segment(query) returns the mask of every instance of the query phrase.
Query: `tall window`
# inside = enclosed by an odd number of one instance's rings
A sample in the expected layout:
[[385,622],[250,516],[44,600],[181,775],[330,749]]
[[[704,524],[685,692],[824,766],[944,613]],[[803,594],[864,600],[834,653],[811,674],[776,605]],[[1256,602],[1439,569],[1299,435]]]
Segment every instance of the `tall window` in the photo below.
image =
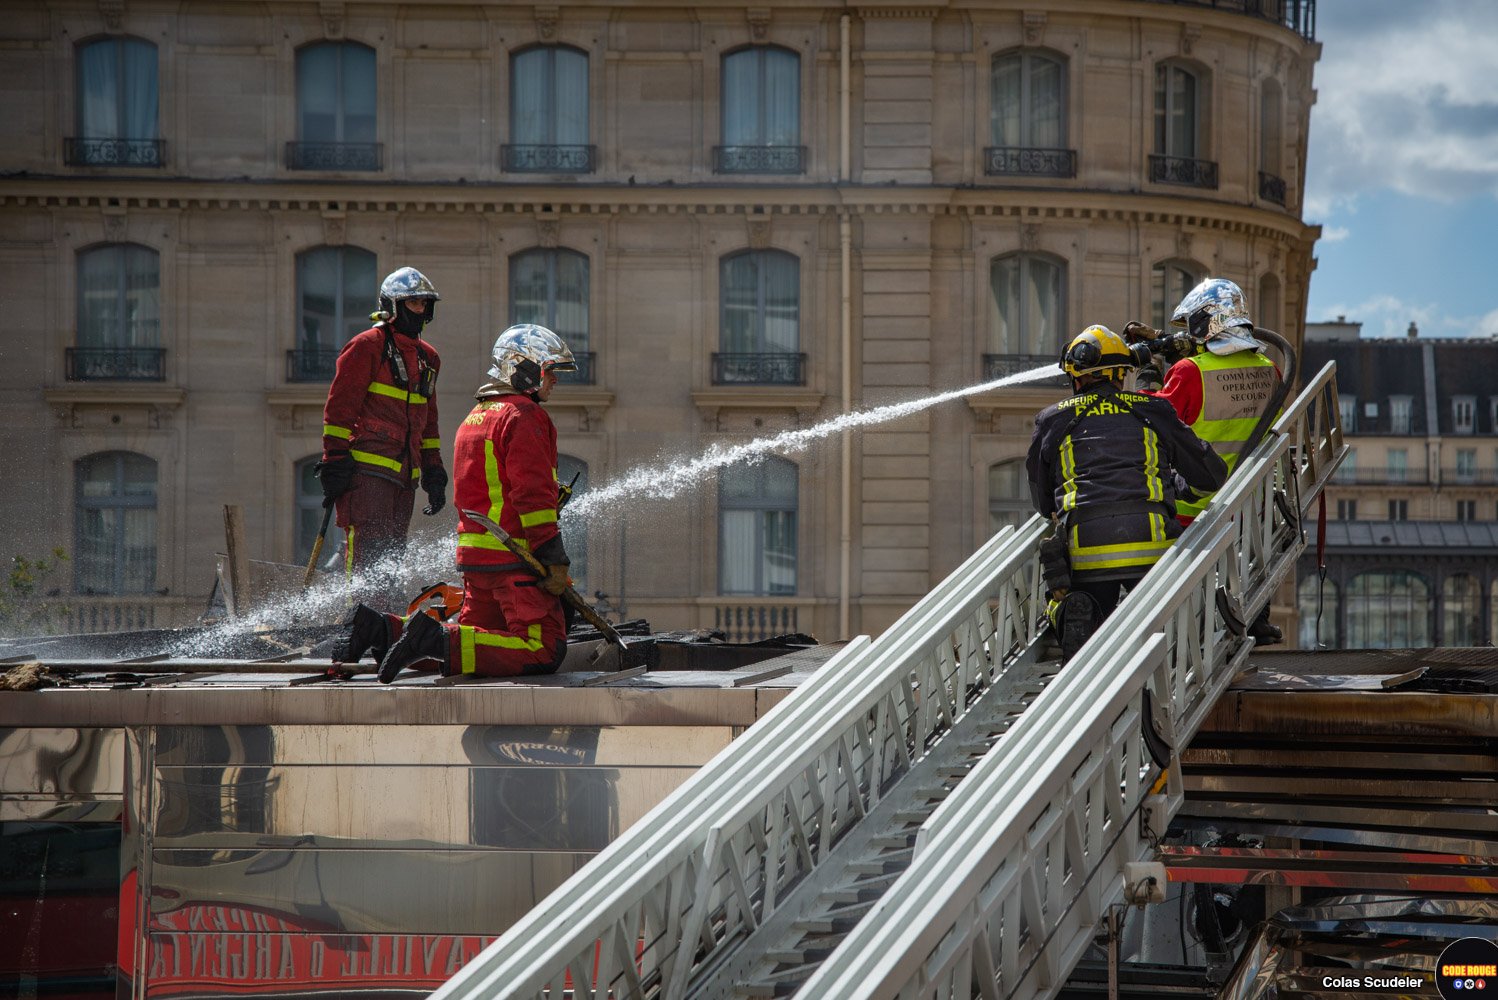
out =
[[1408,453],[1406,448],[1389,448],[1386,454],[1387,481],[1393,483],[1401,483],[1407,481],[1408,475]]
[[1459,480],[1470,481],[1476,477],[1477,469],[1477,454],[1476,449],[1468,448],[1460,448],[1455,450],[1455,474]]
[[762,46],[737,50],[722,57],[722,144],[716,151],[715,169],[720,172],[777,173],[801,173],[804,169],[799,120],[800,90],[799,54],[779,47]]
[[[581,594],[587,595],[588,561],[586,521],[579,517],[569,517],[564,514],[558,519],[565,549],[571,561],[569,572],[576,582],[576,588]],[[557,477],[560,485],[572,485],[574,499],[580,499],[588,490],[588,467],[586,462],[565,454],[558,454]]]
[[164,352],[160,347],[159,257],[153,249],[133,244],[110,244],[81,251],[77,258],[77,346],[67,353],[67,377],[71,380],[113,379],[159,381],[164,377]]
[[292,169],[342,170],[379,170],[381,165],[376,122],[377,77],[375,51],[367,46],[351,42],[326,42],[306,46],[297,51],[296,64],[297,79],[298,141],[289,145],[287,166]]
[[1441,645],[1449,647],[1468,647],[1481,645],[1481,590],[1477,579],[1469,574],[1456,574],[1445,579],[1442,584],[1442,628]]
[[1346,596],[1347,648],[1417,648],[1431,646],[1430,583],[1420,574],[1402,570],[1366,572],[1357,575],[1348,583]]
[[1066,149],[1066,64],[1050,54],[1024,50],[995,55],[991,69],[990,130],[993,148],[987,151],[986,172],[993,174],[1036,174],[1052,176],[1075,176],[1075,162],[1073,152]]
[[565,46],[537,46],[514,54],[511,62],[510,143],[504,151],[504,169],[515,172],[553,172],[582,173],[594,170],[593,147],[589,145],[589,61],[586,52]]
[[1192,262],[1175,260],[1162,262],[1153,266],[1151,289],[1153,314],[1156,328],[1167,329],[1172,312],[1189,291],[1202,280],[1203,272]]
[[1286,204],[1286,186],[1282,165],[1284,140],[1283,136],[1281,88],[1277,81],[1268,78],[1262,85],[1260,97],[1260,155],[1259,194],[1261,198],[1282,206]]
[[[1275,274],[1267,273],[1261,276],[1259,286],[1259,312],[1257,313],[1258,325],[1276,332],[1281,332],[1281,286],[1279,278]],[[1348,429],[1344,426],[1344,432]]]
[[1456,519],[1459,522],[1471,522],[1476,521],[1477,517],[1476,510],[1476,500],[1469,500],[1459,500],[1455,501]]
[[1303,577],[1297,586],[1297,600],[1299,619],[1298,648],[1303,649],[1333,648],[1337,646],[1336,632],[1339,615],[1339,588],[1335,581],[1328,580],[1323,583],[1316,574]]
[[1357,499],[1339,499],[1337,502],[1337,519],[1341,521],[1351,521],[1357,519]]
[[714,383],[748,383],[803,384],[799,338],[800,260],[792,254],[770,250],[752,250],[723,257],[720,266],[720,353],[714,357]]
[[1406,396],[1390,396],[1389,401],[1389,407],[1390,433],[1402,435],[1411,434],[1412,397]]
[[1067,330],[1065,311],[1065,289],[1066,265],[1062,261],[1041,255],[1020,253],[994,258],[990,268],[990,353],[996,355],[1056,356],[1059,352]]
[[989,533],[995,533],[1004,527],[1023,523],[1033,512],[1027,477],[1024,467],[1024,460],[1017,458],[994,464],[988,470]]
[[1217,188],[1217,164],[1207,161],[1204,123],[1205,95],[1205,76],[1196,70],[1174,62],[1157,64],[1155,83],[1155,132],[1149,179],[1153,182]]
[[151,458],[128,452],[109,452],[90,455],[75,463],[75,590],[82,594],[145,594],[156,590],[156,527],[157,465]]
[[1357,432],[1357,417],[1356,396],[1342,395],[1338,398],[1339,420],[1343,434],[1352,434]]
[[76,113],[78,136],[67,141],[65,160],[74,165],[162,166],[162,145],[158,139],[158,62],[156,45],[135,38],[107,38],[84,43],[77,48]]
[[1408,520],[1408,499],[1390,499],[1387,504],[1388,508],[1388,519],[1391,521],[1404,521]]
[[297,342],[291,357],[288,378],[293,381],[331,379],[338,352],[349,339],[369,325],[368,311],[377,294],[377,262],[375,253],[352,246],[337,247],[325,246],[305,251],[297,256]]
[[1357,481],[1357,449],[1349,446],[1343,460],[1333,474],[1334,481],[1351,483]]
[[536,248],[515,254],[510,261],[510,323],[537,323],[557,333],[573,352],[578,366],[576,375],[558,373],[563,381],[590,384],[594,383],[593,356],[589,349],[589,258],[572,250]]
[[1453,432],[1460,434],[1473,434],[1475,429],[1475,396],[1457,396],[1452,398]]
[[792,461],[773,457],[756,465],[727,467],[719,476],[719,591],[726,595],[790,595],[796,592],[798,469]]

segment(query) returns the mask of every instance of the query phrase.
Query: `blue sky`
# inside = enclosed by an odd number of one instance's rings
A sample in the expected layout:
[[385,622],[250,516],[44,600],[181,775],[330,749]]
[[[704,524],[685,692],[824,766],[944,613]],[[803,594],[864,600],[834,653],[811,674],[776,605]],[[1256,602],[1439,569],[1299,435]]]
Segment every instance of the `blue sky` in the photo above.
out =
[[1308,318],[1311,322],[1342,316],[1362,322],[1364,336],[1402,336],[1412,319],[1429,336],[1498,336],[1498,63],[1498,2],[1483,0],[1317,0],[1317,37],[1324,47],[1313,80],[1319,96],[1311,115],[1305,219],[1324,226],[1311,283]]

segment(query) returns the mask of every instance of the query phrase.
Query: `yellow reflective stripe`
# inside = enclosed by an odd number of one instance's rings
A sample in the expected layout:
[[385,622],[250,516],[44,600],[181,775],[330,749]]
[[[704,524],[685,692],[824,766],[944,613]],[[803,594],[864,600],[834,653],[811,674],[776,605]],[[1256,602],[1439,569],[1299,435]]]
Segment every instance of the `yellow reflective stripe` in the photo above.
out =
[[460,642],[460,669],[463,674],[473,674],[475,669],[474,630],[473,626],[459,626]]
[[490,505],[486,515],[492,520],[499,522],[501,518],[501,511],[503,503],[503,486],[499,476],[498,464],[493,441],[486,438],[484,444],[484,463],[486,482],[488,489],[490,501]]
[[518,649],[534,652],[544,647],[541,638],[541,628],[539,624],[533,624],[528,628],[529,638],[524,637],[475,631],[474,642],[476,646],[488,646],[507,649]]
[[1068,511],[1076,507],[1076,468],[1072,437],[1068,434],[1063,440],[1059,452],[1063,489],[1062,501],[1059,508],[1063,511]]
[[350,439],[352,434],[351,429],[329,424],[324,424],[323,429],[324,436],[331,436],[343,439]]
[[556,509],[544,509],[520,514],[520,520],[521,526],[527,528],[542,524],[556,523],[558,519]]
[[[357,461],[390,469],[397,472],[402,471],[402,464],[395,460],[371,453],[358,450],[351,450],[349,455]],[[411,470],[417,475],[416,470]]]
[[1163,501],[1163,485],[1160,474],[1158,436],[1150,427],[1145,427],[1143,432],[1145,457],[1144,472],[1146,479],[1147,499],[1153,501]]
[[421,442],[421,448],[424,450],[436,449],[440,448],[441,444],[440,438],[423,438]]
[[354,568],[355,528],[352,524],[346,528],[345,571],[347,580],[351,581],[353,576]]
[[367,392],[386,396],[397,399],[412,405],[420,405],[427,403],[427,398],[417,393],[400,389],[395,386],[377,382],[371,382]]
[[[479,533],[460,533],[458,539],[458,545],[473,548],[508,551],[507,546],[493,535],[487,532]],[[528,542],[522,538],[513,538],[517,545],[523,549],[529,549]]]

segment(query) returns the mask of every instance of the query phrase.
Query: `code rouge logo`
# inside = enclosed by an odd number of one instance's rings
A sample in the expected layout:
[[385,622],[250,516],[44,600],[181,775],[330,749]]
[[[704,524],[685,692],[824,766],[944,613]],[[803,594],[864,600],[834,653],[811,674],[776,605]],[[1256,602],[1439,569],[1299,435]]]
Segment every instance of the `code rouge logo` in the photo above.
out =
[[1441,954],[1436,967],[1436,984],[1442,1000],[1473,999],[1489,995],[1498,998],[1498,942],[1468,936],[1450,943]]

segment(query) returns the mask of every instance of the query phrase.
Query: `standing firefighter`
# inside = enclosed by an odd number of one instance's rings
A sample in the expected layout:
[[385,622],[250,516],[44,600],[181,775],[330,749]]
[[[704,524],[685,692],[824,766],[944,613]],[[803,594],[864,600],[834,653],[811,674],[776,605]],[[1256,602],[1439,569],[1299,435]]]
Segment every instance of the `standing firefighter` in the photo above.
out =
[[383,658],[378,678],[388,684],[404,668],[428,659],[436,661],[444,675],[465,674],[500,676],[553,673],[566,651],[566,624],[559,595],[570,585],[569,561],[559,532],[556,429],[541,404],[549,398],[558,372],[577,370],[573,355],[558,335],[543,327],[525,323],[507,328],[494,343],[490,381],[476,392],[477,404],[459,428],[454,447],[455,497],[459,509],[484,513],[524,546],[548,570],[545,578],[536,578],[496,537],[460,515],[457,560],[464,579],[463,605],[456,625],[443,625],[422,613],[414,616]]
[[340,352],[324,409],[323,460],[318,467],[326,506],[336,504],[337,523],[346,532],[346,571],[350,577],[404,546],[418,484],[428,493],[427,515],[436,514],[444,505],[448,478],[441,459],[435,387],[441,362],[435,349],[419,336],[434,314],[439,296],[431,282],[415,268],[402,267],[383,279],[376,325],[352,338]]
[[[1248,314],[1244,294],[1236,283],[1222,278],[1207,278],[1186,294],[1173,313],[1170,324],[1185,331],[1156,342],[1171,363],[1157,396],[1168,400],[1180,418],[1222,458],[1230,472],[1238,462],[1252,432],[1281,383],[1280,372],[1254,336],[1254,325]],[[1282,641],[1281,629],[1269,622],[1267,605],[1248,630],[1260,646]],[[1187,525],[1210,503],[1211,495],[1194,495],[1178,500],[1178,516]]]
[[[1058,544],[1052,545],[1047,567],[1047,588],[1054,598],[1050,614],[1066,660],[1072,657],[1118,603],[1121,588],[1132,588],[1184,530],[1176,520],[1176,473],[1193,489],[1216,490],[1228,475],[1224,462],[1181,421],[1166,401],[1120,388],[1127,372],[1148,360],[1143,347],[1132,350],[1119,335],[1095,324],[1073,338],[1063,353],[1060,366],[1071,376],[1074,395],[1041,411],[1037,418],[1026,464],[1034,509],[1056,522]],[[1065,556],[1057,551],[1064,538]]]

